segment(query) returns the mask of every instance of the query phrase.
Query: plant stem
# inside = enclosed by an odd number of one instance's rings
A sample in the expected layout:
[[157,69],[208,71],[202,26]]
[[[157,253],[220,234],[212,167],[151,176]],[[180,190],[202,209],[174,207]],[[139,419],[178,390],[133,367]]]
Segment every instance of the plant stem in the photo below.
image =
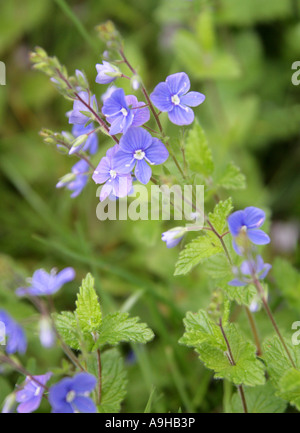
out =
[[98,374],[98,398],[99,404],[101,403],[102,391],[102,369],[101,356],[100,349],[98,349],[97,352],[97,356]]
[[264,307],[265,310],[280,340],[289,359],[293,368],[297,368],[289,350],[280,331],[275,319],[269,307],[267,299],[266,299],[264,290],[260,282],[253,271],[253,282],[257,289],[258,293],[261,297]]
[[[221,331],[227,347],[228,353],[228,359],[230,363],[232,366],[236,366],[236,364],[233,355],[228,338],[227,337],[224,329],[222,323],[222,319],[220,319],[219,324]],[[248,413],[248,410],[245,396],[243,386],[239,384],[238,389],[241,399],[244,412],[244,413]]]
[[247,315],[255,342],[257,350],[256,354],[257,354],[258,357],[262,356],[262,348],[260,342],[260,340],[257,328],[253,314],[251,312],[248,307],[245,306],[246,315]]

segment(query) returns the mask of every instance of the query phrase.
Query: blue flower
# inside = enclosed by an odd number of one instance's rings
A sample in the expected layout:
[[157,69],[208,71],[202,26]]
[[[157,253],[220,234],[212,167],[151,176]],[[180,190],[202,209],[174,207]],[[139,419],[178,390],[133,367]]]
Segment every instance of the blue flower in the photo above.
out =
[[130,172],[135,168],[135,178],[143,184],[148,184],[152,174],[152,171],[148,164],[153,165],[158,165],[163,163],[167,160],[169,155],[168,151],[162,142],[157,139],[152,137],[149,133],[142,128],[132,128],[120,139],[120,149],[116,154],[114,158],[114,165],[116,172],[125,174]]
[[107,98],[104,101],[102,112],[106,117],[108,121],[111,125],[109,133],[113,135],[120,133],[125,134],[131,126],[140,126],[149,121],[150,117],[150,113],[148,107],[138,108],[144,106],[145,102],[138,102],[137,98],[133,95],[125,96],[124,89],[117,89]]
[[264,245],[270,243],[270,238],[266,233],[259,229],[263,224],[265,220],[265,213],[261,209],[254,207],[248,207],[241,211],[237,211],[232,214],[228,217],[228,221],[229,229],[231,233],[234,238],[233,245],[236,252],[240,255],[244,253],[247,246],[248,240],[257,245]]
[[4,311],[0,309],[0,322],[4,323],[6,336],[7,340],[6,349],[7,354],[11,355],[16,353],[23,354],[27,351],[27,341],[25,333],[22,327],[16,322],[14,320],[11,316]]
[[244,261],[240,267],[240,269],[234,269],[234,273],[238,276],[227,284],[234,286],[245,286],[249,284],[253,283],[253,276],[254,276],[261,280],[265,278],[272,267],[270,264],[265,264],[261,256],[259,254],[256,259],[257,260],[252,260]]
[[118,77],[122,75],[119,69],[113,65],[106,61],[103,61],[103,64],[96,64],[97,73],[96,82],[96,83],[101,84],[108,84],[112,82]]
[[[70,124],[74,124],[85,125],[90,119],[90,117],[89,117],[84,114],[81,113],[84,112],[88,112],[90,111],[88,107],[82,102],[79,100],[75,100],[73,105],[73,109],[69,114],[69,122]],[[91,107],[95,106],[96,107],[97,107],[97,103],[95,95],[91,97],[89,93],[84,91],[80,91],[79,94],[80,98],[87,104]]]
[[97,411],[94,403],[92,399],[88,397],[95,387],[97,383],[97,381],[95,377],[87,373],[80,373],[72,378],[66,378],[50,388],[49,397],[49,401],[52,407],[52,413],[74,413],[78,412],[85,413],[94,413]]
[[177,227],[162,233],[162,240],[167,243],[166,244],[167,248],[172,248],[178,245],[183,238],[186,231],[187,230],[181,227]]
[[190,86],[190,80],[186,73],[178,73],[168,76],[165,82],[159,83],[154,90],[150,97],[155,106],[162,112],[168,112],[168,115],[171,122],[177,125],[190,125],[194,120],[194,111],[189,107],[195,107],[204,102],[205,96],[198,92],[189,92]]
[[64,178],[57,183],[56,187],[59,188],[65,187],[69,190],[72,191],[71,198],[77,197],[82,191],[86,185],[88,180],[88,176],[87,174],[89,170],[89,165],[85,160],[81,160],[75,164],[72,169],[72,175],[70,180],[68,176],[67,180]]
[[51,348],[55,345],[56,341],[56,335],[53,328],[52,323],[49,317],[45,316],[42,316],[42,317],[39,324],[40,330],[40,341],[43,347],[47,348],[47,349]]
[[46,373],[48,374],[37,376],[33,376],[33,378],[27,377],[25,384],[22,390],[18,391],[16,394],[16,401],[20,404],[17,409],[18,413],[31,413],[35,411],[39,408],[45,389],[46,384],[50,379],[53,373]]
[[96,184],[104,184],[101,191],[100,197],[100,201],[104,200],[108,197],[114,196],[115,197],[123,197],[127,196],[130,192],[132,188],[132,176],[129,174],[119,174],[115,168],[115,163],[114,158],[115,154],[120,150],[119,145],[115,145],[114,147],[108,150],[106,156],[102,158],[94,173],[92,177]]
[[89,124],[88,126],[80,125],[74,125],[72,129],[72,133],[75,138],[76,138],[82,135],[88,135],[88,137],[85,143],[84,143],[80,146],[76,147],[72,147],[69,152],[69,154],[72,154],[81,150],[85,151],[85,152],[89,151],[92,155],[96,153],[98,149],[98,138],[97,133],[93,132],[95,128],[93,124]]
[[17,294],[20,296],[28,295],[35,296],[48,296],[52,295],[56,293],[60,290],[63,285],[75,279],[75,272],[73,268],[69,267],[63,270],[57,274],[56,270],[52,270],[51,273],[47,273],[44,269],[40,269],[34,272],[33,276],[29,281],[31,285],[27,288],[21,288],[17,289]]

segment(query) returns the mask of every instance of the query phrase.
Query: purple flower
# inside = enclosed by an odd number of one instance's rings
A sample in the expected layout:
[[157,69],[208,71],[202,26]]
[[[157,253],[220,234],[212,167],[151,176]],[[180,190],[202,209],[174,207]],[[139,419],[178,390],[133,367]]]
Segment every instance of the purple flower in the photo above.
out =
[[194,120],[194,111],[189,107],[195,107],[204,102],[205,96],[198,92],[189,92],[190,86],[190,80],[186,73],[181,72],[171,75],[167,77],[166,81],[158,84],[150,96],[153,103],[161,112],[168,112],[168,115],[171,122],[177,125],[190,125]]
[[266,233],[259,229],[263,224],[265,220],[265,213],[261,209],[254,207],[248,207],[241,211],[237,211],[230,215],[228,219],[229,230],[234,238],[233,245],[235,250],[239,255],[243,254],[244,250],[247,245],[248,239],[253,243],[257,245],[264,245],[270,243],[270,238]]
[[72,147],[69,152],[69,154],[72,154],[81,150],[85,151],[85,152],[89,151],[92,155],[96,153],[98,149],[98,138],[97,133],[93,132],[95,128],[93,124],[89,124],[88,126],[80,125],[74,125],[72,131],[73,136],[76,138],[82,135],[88,135],[88,137],[85,143],[84,143],[80,146],[76,147]]
[[108,84],[112,82],[118,77],[122,75],[119,69],[113,65],[108,62],[104,61],[103,60],[103,64],[96,64],[97,73],[96,82],[96,83],[101,84]]
[[114,147],[108,150],[106,156],[102,158],[92,177],[96,184],[104,184],[101,191],[100,197],[100,201],[105,200],[108,196],[120,197],[124,197],[128,195],[132,188],[132,176],[129,174],[120,174],[116,171],[114,157],[119,150],[119,145],[115,145]]
[[7,340],[6,349],[7,354],[11,355],[16,353],[23,354],[27,351],[27,341],[25,333],[22,327],[16,322],[14,320],[11,316],[4,311],[0,309],[0,322],[4,323],[5,328],[5,332]]
[[16,393],[16,401],[20,404],[17,409],[18,413],[30,413],[35,411],[39,408],[45,390],[45,386],[51,377],[53,373],[46,373],[48,374],[37,376],[33,376],[33,378],[27,377],[25,383],[24,388]]
[[111,96],[105,99],[102,111],[111,125],[110,134],[113,135],[120,133],[125,134],[131,126],[135,127],[140,126],[149,121],[150,117],[150,113],[148,107],[138,108],[144,106],[145,102],[138,102],[137,98],[133,95],[125,96],[124,89],[116,89],[111,95]]
[[[88,112],[90,111],[88,107],[82,102],[79,100],[75,100],[73,105],[73,109],[69,114],[69,122],[70,124],[74,124],[85,125],[90,119],[90,117],[89,117],[84,114],[81,113],[84,112]],[[80,98],[87,104],[92,107],[94,106],[97,107],[97,103],[95,95],[91,97],[89,93],[88,92],[80,91],[79,94]]]
[[81,160],[73,166],[72,171],[73,177],[72,175],[62,179],[57,183],[56,187],[58,188],[67,187],[68,190],[72,191],[71,198],[77,197],[82,191],[86,185],[88,180],[88,176],[87,174],[89,170],[89,165],[85,160]]
[[142,128],[132,128],[120,139],[120,149],[116,154],[114,158],[115,170],[119,173],[130,173],[135,168],[135,177],[143,184],[147,184],[152,176],[152,171],[148,164],[153,165],[158,165],[163,163],[168,159],[169,153],[163,143],[156,138],[154,138],[146,131]]
[[265,264],[261,256],[259,254],[255,260],[244,261],[240,267],[240,269],[234,269],[234,273],[238,276],[227,284],[234,286],[245,286],[252,283],[254,274],[258,279],[264,279],[272,267],[270,264]]
[[63,270],[57,274],[56,270],[52,270],[49,274],[44,269],[40,269],[34,272],[33,277],[29,281],[31,285],[27,288],[19,288],[16,293],[21,296],[28,294],[32,296],[49,296],[54,294],[60,290],[63,285],[75,279],[75,272],[73,268],[69,267]]
[[88,397],[95,387],[97,383],[97,381],[95,377],[87,373],[80,373],[72,378],[66,378],[57,384],[51,387],[49,394],[49,400],[52,407],[52,413],[74,413],[78,412],[87,413],[95,413],[97,410],[95,405],[92,399]]
[[162,234],[162,240],[167,243],[166,244],[167,248],[172,248],[178,245],[183,238],[186,231],[185,228],[179,227],[177,227],[163,233]]

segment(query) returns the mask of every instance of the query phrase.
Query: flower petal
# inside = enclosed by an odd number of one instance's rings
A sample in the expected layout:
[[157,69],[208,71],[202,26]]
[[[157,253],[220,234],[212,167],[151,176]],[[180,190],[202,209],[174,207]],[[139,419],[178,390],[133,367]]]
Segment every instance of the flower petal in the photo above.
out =
[[90,392],[94,389],[97,383],[97,379],[92,375],[88,373],[78,373],[72,380],[72,390],[73,390],[77,393],[81,393]]
[[244,212],[242,211],[237,211],[233,213],[228,217],[228,221],[229,229],[230,231],[233,236],[237,236],[239,234],[240,230],[244,223]]
[[146,156],[150,163],[154,165],[158,165],[163,163],[168,159],[169,155],[169,153],[167,149],[163,143],[159,140],[157,138],[153,138],[152,144],[151,145],[146,151]]
[[122,150],[119,150],[114,157],[112,162],[113,166],[113,169],[119,174],[126,174],[130,173],[133,169],[135,164],[135,161],[132,154],[126,152]]
[[173,106],[173,110],[168,112],[168,115],[171,122],[175,124],[180,126],[187,125],[191,124],[194,120],[194,113],[192,109],[186,106],[185,107],[180,105],[176,106]]
[[152,137],[150,133],[146,131],[142,128],[130,128],[126,134],[121,138],[120,143],[120,147],[124,152],[128,152],[133,155],[135,151],[140,150],[146,150],[152,143]]
[[190,92],[185,95],[181,96],[180,100],[182,104],[192,107],[195,107],[203,103],[206,97],[202,93],[196,92],[192,91],[194,92]]
[[110,178],[110,174],[109,173],[111,169],[111,160],[107,157],[103,157],[100,162],[93,174],[92,178],[96,184],[100,184],[104,183]]
[[270,243],[270,238],[266,233],[261,230],[257,229],[252,229],[247,232],[248,237],[254,244],[259,245],[264,245]]
[[113,193],[116,197],[120,197],[121,198],[127,196],[130,192],[132,188],[132,178],[131,174],[126,176],[119,176],[115,179],[113,180],[112,185],[113,189]]
[[244,223],[247,227],[248,229],[257,228],[261,227],[263,224],[265,220],[265,212],[262,210],[258,208],[254,207],[246,207],[244,211]]
[[113,185],[111,181],[107,181],[103,186],[101,190],[100,196],[100,200],[101,202],[105,200],[111,193],[113,189]]
[[137,163],[135,170],[135,175],[136,177],[141,183],[146,185],[150,180],[152,174],[152,170],[151,169],[145,160],[138,160]]
[[[132,110],[133,116],[132,127],[137,127],[142,125],[146,123],[150,120],[150,112],[148,108],[146,107],[138,109],[136,109]],[[146,105],[142,102],[139,102],[137,106],[141,106]]]
[[125,94],[123,89],[118,89],[113,92],[109,98],[105,99],[104,104],[102,109],[102,113],[106,116],[113,116],[120,112],[122,108],[128,109],[125,98]]
[[156,107],[161,111],[166,112],[172,110],[173,106],[173,104],[171,100],[172,95],[168,86],[166,83],[159,83],[155,88],[151,95],[150,96],[151,100],[155,106]]
[[183,72],[179,73],[177,73],[167,77],[166,82],[171,92],[171,96],[176,94],[179,96],[186,94],[189,91],[190,87],[190,82],[189,78],[187,74]]
[[68,267],[58,273],[55,279],[55,284],[56,288],[60,288],[61,287],[65,284],[73,280],[74,280],[76,274],[75,273],[74,269],[70,267]]
[[263,272],[259,275],[259,279],[264,279],[267,275],[271,269],[272,267],[273,266],[269,264],[265,264],[264,269],[263,267]]
[[87,397],[77,396],[74,401],[73,403],[77,410],[82,413],[96,413],[97,411],[96,407],[92,399]]
[[239,287],[246,286],[247,284],[241,281],[236,278],[234,279],[228,283],[230,286]]
[[20,404],[17,409],[17,412],[20,413],[31,413],[35,411],[39,408],[41,402],[42,396],[36,396],[38,397],[33,397],[29,400],[25,402]]

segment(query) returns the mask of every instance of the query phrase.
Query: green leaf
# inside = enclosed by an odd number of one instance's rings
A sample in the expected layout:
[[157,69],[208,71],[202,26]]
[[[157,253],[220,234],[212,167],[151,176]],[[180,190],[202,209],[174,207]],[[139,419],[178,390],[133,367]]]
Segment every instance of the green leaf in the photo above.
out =
[[[101,403],[98,407],[99,413],[118,413],[121,408],[121,404],[125,397],[126,393],[126,387],[127,383],[126,374],[122,357],[119,354],[117,349],[113,349],[106,351],[101,355],[102,377]],[[88,361],[88,372],[98,378],[98,368],[96,356],[92,356]]]
[[99,347],[106,344],[116,345],[122,342],[146,343],[154,338],[154,335],[151,329],[149,329],[145,323],[139,323],[139,317],[130,318],[128,313],[115,312],[117,313],[112,313],[104,317],[102,324],[98,329],[97,332],[99,336],[96,343],[95,347]]
[[255,287],[256,286],[250,285],[239,287],[231,286],[227,284],[222,287],[222,288],[230,300],[236,302],[240,305],[250,306],[250,305],[256,297],[257,295],[257,291]]
[[232,199],[228,197],[228,199],[224,201],[220,201],[215,207],[213,213],[209,213],[209,219],[218,233],[222,234],[224,230],[227,225],[227,218],[232,211],[233,209]]
[[214,165],[211,151],[208,145],[207,139],[203,129],[196,121],[193,127],[189,132],[186,141],[186,146],[185,151],[186,159],[188,163],[191,170],[206,177],[212,174],[214,169]]
[[79,325],[83,332],[92,333],[98,329],[102,322],[102,315],[100,306],[96,292],[94,288],[94,280],[90,273],[82,282],[78,296],[76,304],[77,307],[76,312],[76,317],[77,315]]
[[222,175],[219,178],[218,176],[217,185],[221,187],[229,190],[232,189],[234,190],[239,189],[245,189],[246,187],[246,179],[245,175],[241,172],[240,168],[237,166],[232,162],[227,165],[227,166],[225,170]]
[[280,380],[279,384],[280,394],[283,398],[289,401],[291,405],[295,406],[300,411],[300,371],[293,369],[289,369],[283,376]]
[[184,321],[185,331],[184,336],[180,339],[179,343],[191,347],[196,347],[205,342],[218,345],[219,346],[226,350],[226,346],[219,326],[218,326],[210,319],[205,311],[201,310],[197,313],[188,312]]
[[80,335],[78,327],[78,323],[75,314],[71,312],[63,312],[60,314],[54,314],[53,316],[57,330],[60,335],[68,346],[75,350],[80,350]]
[[[247,405],[248,413],[283,413],[285,410],[287,405],[285,401],[275,395],[275,389],[269,381],[266,385],[253,388],[244,388],[245,397]],[[239,393],[235,393],[232,398],[231,404],[233,413],[243,413],[243,409],[241,399]]]
[[179,258],[176,264],[175,271],[174,275],[184,275],[188,273],[193,267],[199,264],[202,260],[217,254],[221,253],[223,250],[220,242],[218,238],[211,232],[206,232],[205,234],[195,239],[186,246],[184,250],[180,252]]

